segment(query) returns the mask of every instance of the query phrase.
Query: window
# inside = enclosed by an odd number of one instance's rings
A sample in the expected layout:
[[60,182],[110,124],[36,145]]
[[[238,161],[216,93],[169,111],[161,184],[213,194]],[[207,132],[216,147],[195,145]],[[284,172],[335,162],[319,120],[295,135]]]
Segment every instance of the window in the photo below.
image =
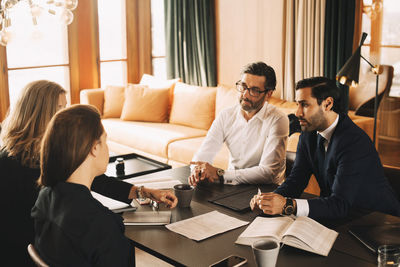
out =
[[26,1],[21,1],[11,10],[10,15],[12,22],[10,29],[11,34],[11,39],[6,48],[8,71],[8,78],[10,102],[11,107],[16,101],[21,91],[25,85],[34,80],[45,79],[56,82],[69,91],[70,86],[69,75],[68,40],[67,26],[64,24],[55,16],[43,11],[37,20],[37,26],[33,25],[29,6]]
[[[374,64],[380,63],[378,64],[392,65],[394,68],[394,74],[393,81],[389,95],[392,96],[400,96],[400,25],[398,22],[398,18],[400,15],[400,7],[398,4],[398,0],[370,0],[368,1],[364,1],[364,12],[362,20],[362,30],[368,33],[369,35],[362,49],[362,55],[368,59]],[[375,44],[371,44],[371,38],[378,38],[380,41],[374,49],[374,50],[379,52],[375,55],[370,54],[370,51]],[[368,71],[368,66],[361,60],[362,71]],[[381,18],[378,17],[377,12],[382,12]],[[381,36],[371,36],[377,34]],[[375,26],[375,30],[371,28]]]
[[166,71],[165,43],[165,31],[164,8],[164,0],[151,0],[151,21],[152,43],[152,63],[153,75],[160,78],[166,79],[167,76]]
[[[11,15],[13,36],[6,48],[0,45],[0,68],[6,66],[7,72],[0,72],[0,122],[5,118],[9,105],[14,103],[23,87],[30,81],[41,79],[53,80],[61,85],[69,92],[68,99],[70,103],[78,103],[80,89],[104,87],[109,84],[116,85],[126,85],[128,81],[132,83],[138,83],[144,73],[152,73],[160,77],[166,77],[164,29],[164,0],[147,1],[143,0],[81,0],[73,12],[74,18],[73,23],[67,27],[58,18],[60,14],[52,15],[48,14],[47,10],[42,10],[42,14],[38,18],[38,26],[33,26],[31,14],[28,5],[29,1],[16,1],[16,5]],[[52,1],[58,5],[60,1]],[[39,0],[44,3],[48,1]]]
[[123,86],[127,84],[127,54],[126,21],[126,11],[125,0],[98,0],[99,47],[100,51],[100,75],[101,85],[103,88],[108,85],[121,85]]

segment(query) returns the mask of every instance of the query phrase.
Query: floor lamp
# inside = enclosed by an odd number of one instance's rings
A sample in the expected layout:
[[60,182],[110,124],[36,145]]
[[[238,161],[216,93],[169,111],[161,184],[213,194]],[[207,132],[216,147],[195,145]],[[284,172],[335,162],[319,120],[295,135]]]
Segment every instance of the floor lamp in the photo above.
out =
[[361,58],[367,62],[371,66],[371,70],[376,76],[376,87],[374,105],[374,119],[373,140],[374,146],[376,142],[376,134],[377,116],[378,98],[378,94],[379,76],[382,72],[382,69],[379,64],[375,66],[370,63],[366,58],[361,55],[361,48],[367,36],[367,33],[363,32],[359,46],[352,56],[348,59],[344,65],[339,71],[336,76],[338,82],[344,85],[356,87],[358,84],[359,79],[360,59]]

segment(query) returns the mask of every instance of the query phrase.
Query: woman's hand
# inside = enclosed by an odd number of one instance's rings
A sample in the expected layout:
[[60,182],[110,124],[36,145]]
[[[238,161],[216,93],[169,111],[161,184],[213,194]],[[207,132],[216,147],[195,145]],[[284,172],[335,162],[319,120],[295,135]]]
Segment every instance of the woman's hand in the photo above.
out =
[[158,202],[162,202],[165,203],[166,206],[172,209],[173,208],[175,208],[178,202],[178,201],[175,195],[169,190],[162,190],[146,188],[143,188],[146,198],[147,197]]

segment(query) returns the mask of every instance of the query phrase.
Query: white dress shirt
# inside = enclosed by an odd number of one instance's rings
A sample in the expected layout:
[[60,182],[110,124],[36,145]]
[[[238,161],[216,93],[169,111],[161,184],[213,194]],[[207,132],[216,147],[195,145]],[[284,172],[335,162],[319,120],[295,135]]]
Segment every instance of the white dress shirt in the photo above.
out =
[[[335,120],[328,128],[321,132],[316,131],[319,134],[326,140],[324,144],[325,150],[326,153],[330,140],[338,123],[339,117],[340,116],[336,115],[337,116]],[[308,216],[309,212],[309,205],[307,200],[305,199],[296,199],[297,211],[296,215],[299,216]]]
[[228,169],[224,173],[224,182],[228,184],[250,183],[253,184],[280,183],[283,179],[285,174],[287,137],[289,133],[289,121],[287,115],[278,110],[276,107],[265,102],[261,110],[257,112],[248,122],[243,115],[239,104],[221,111],[214,121],[206,137],[201,146],[193,158],[193,161],[204,161],[211,164],[225,141],[230,152]]

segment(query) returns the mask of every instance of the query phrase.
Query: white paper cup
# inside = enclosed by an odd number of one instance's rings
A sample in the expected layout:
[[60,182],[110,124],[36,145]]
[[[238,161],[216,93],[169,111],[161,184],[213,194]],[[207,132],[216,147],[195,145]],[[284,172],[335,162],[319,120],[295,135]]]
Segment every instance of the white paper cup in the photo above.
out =
[[279,252],[279,243],[274,239],[261,239],[256,241],[252,244],[252,248],[256,263],[258,267],[275,267],[277,260],[277,259]]

